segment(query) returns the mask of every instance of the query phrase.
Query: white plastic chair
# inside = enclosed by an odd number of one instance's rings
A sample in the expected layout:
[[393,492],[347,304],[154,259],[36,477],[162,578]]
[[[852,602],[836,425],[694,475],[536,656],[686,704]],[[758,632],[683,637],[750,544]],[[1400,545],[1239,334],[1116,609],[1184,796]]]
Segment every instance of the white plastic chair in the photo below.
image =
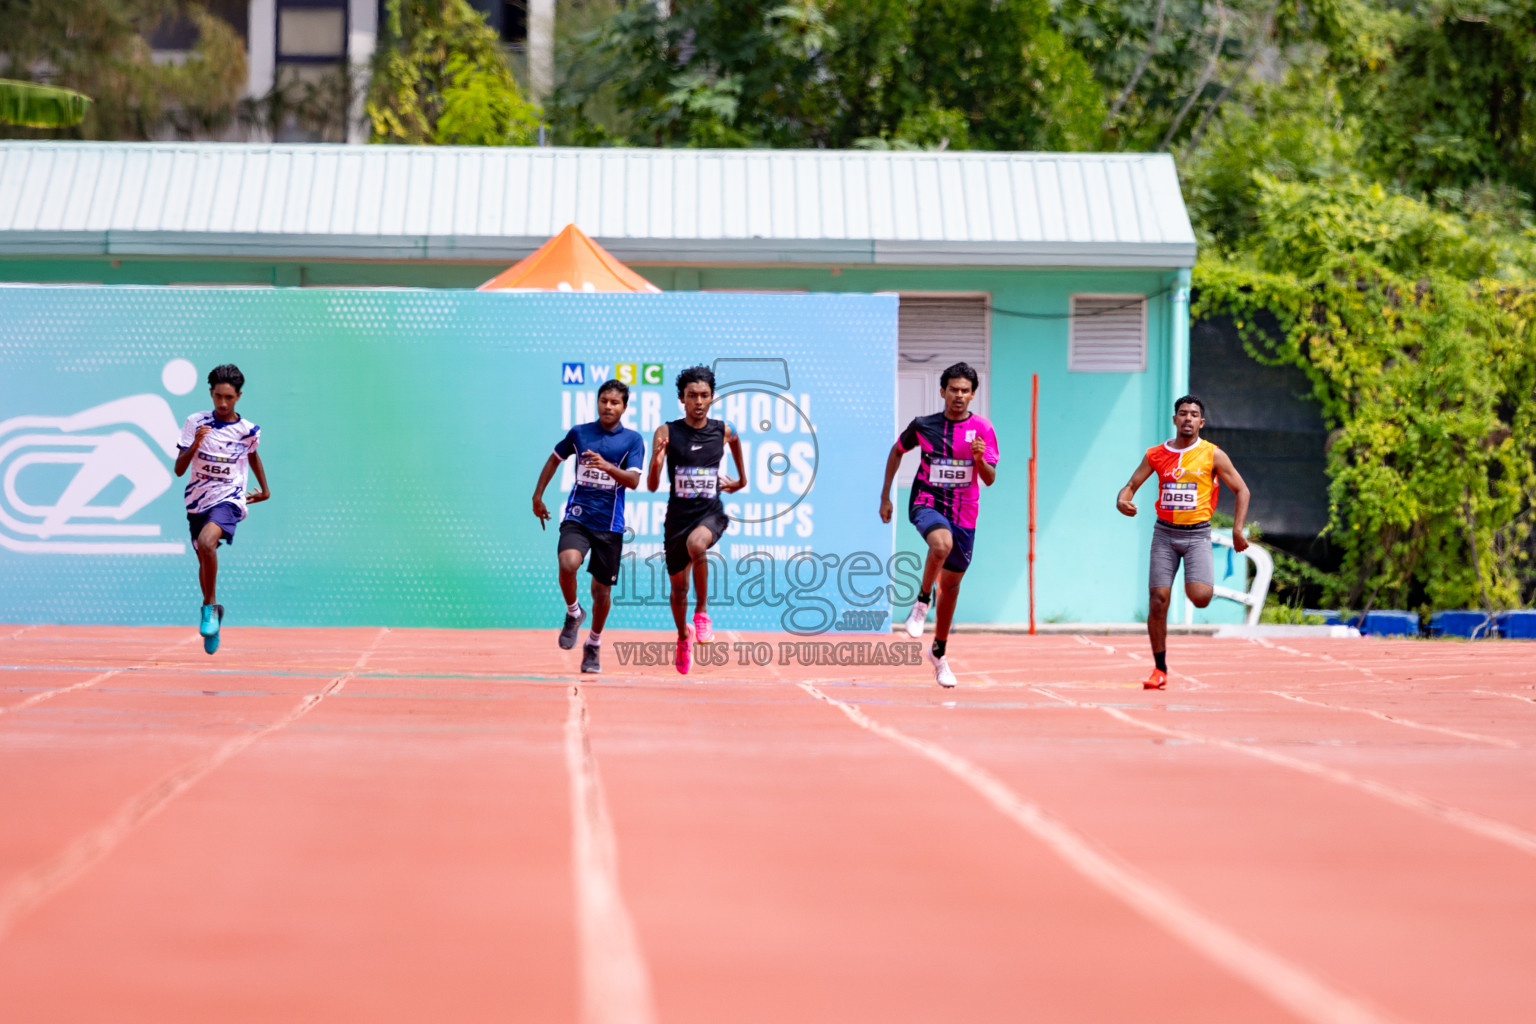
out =
[[[1252,562],[1255,568],[1254,580],[1246,592],[1219,585],[1213,587],[1213,596],[1239,602],[1247,607],[1246,625],[1255,625],[1259,623],[1273,575],[1273,559],[1269,552],[1260,545],[1250,541],[1248,548],[1239,554]],[[1222,533],[1212,530],[1212,545],[1231,548],[1233,544],[1230,532]],[[1195,607],[1185,598],[1185,625],[1193,625]]]

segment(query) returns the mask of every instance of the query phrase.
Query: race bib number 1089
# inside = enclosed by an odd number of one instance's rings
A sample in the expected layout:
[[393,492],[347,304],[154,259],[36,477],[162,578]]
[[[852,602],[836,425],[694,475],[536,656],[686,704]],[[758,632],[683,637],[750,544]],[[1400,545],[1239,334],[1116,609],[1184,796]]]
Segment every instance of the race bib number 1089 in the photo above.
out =
[[1198,487],[1197,483],[1163,482],[1161,486],[1160,504],[1164,511],[1195,511],[1198,503]]

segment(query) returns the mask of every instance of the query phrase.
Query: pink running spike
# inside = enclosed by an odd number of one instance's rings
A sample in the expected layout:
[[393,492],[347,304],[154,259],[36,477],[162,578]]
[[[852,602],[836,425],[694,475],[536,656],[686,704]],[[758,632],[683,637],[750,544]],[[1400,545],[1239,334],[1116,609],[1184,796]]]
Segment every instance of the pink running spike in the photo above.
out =
[[679,638],[677,642],[675,658],[675,666],[680,673],[685,675],[689,672],[691,665],[691,650],[692,640],[691,635],[689,637]]
[[696,642],[701,643],[711,643],[716,640],[712,630],[712,624],[707,614],[699,613],[694,616],[694,630]]

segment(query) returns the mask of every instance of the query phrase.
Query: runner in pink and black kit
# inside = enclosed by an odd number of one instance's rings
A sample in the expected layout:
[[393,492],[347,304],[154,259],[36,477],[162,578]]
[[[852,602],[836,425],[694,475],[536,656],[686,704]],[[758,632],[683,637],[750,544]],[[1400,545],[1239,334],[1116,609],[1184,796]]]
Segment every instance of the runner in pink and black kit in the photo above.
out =
[[936,581],[939,588],[934,644],[929,655],[939,685],[952,688],[957,682],[946,660],[947,637],[964,572],[970,564],[979,509],[980,485],[994,483],[999,455],[994,429],[988,420],[968,411],[980,381],[974,369],[961,361],[942,372],[939,385],[946,405],[944,411],[912,420],[889,452],[880,508],[882,521],[889,523],[894,510],[888,494],[903,455],[915,448],[921,448],[921,462],[910,494],[909,519],[923,535],[929,547],[920,592],[904,625],[910,636],[921,637]]

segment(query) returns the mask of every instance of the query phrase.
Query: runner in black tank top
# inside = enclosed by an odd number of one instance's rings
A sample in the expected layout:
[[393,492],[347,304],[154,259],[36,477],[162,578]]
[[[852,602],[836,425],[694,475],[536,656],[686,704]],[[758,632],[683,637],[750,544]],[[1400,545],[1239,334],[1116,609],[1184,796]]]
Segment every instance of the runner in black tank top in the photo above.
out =
[[[714,375],[706,366],[691,367],[677,377],[678,396],[684,405],[686,416],[656,429],[647,485],[652,492],[658,490],[664,457],[671,487],[664,530],[664,550],[671,583],[670,601],[678,633],[675,666],[686,675],[691,665],[691,646],[696,634],[698,642],[711,642],[714,638],[706,607],[708,568],[706,552],[724,535],[728,522],[720,496],[746,487],[746,470],[740,441],[728,422],[707,419],[714,396]],[[718,470],[728,443],[738,472],[738,478],[722,478]],[[693,635],[686,620],[687,596],[690,574],[696,590]]]
[[[667,472],[671,485],[664,530],[665,540],[670,544],[675,538],[686,535],[708,515],[724,516],[724,507],[719,495],[719,468],[724,456],[726,423],[722,420],[708,419],[700,429],[689,426],[686,418],[668,422],[669,444],[666,453]],[[669,554],[668,573],[677,572],[686,562],[675,564]]]

